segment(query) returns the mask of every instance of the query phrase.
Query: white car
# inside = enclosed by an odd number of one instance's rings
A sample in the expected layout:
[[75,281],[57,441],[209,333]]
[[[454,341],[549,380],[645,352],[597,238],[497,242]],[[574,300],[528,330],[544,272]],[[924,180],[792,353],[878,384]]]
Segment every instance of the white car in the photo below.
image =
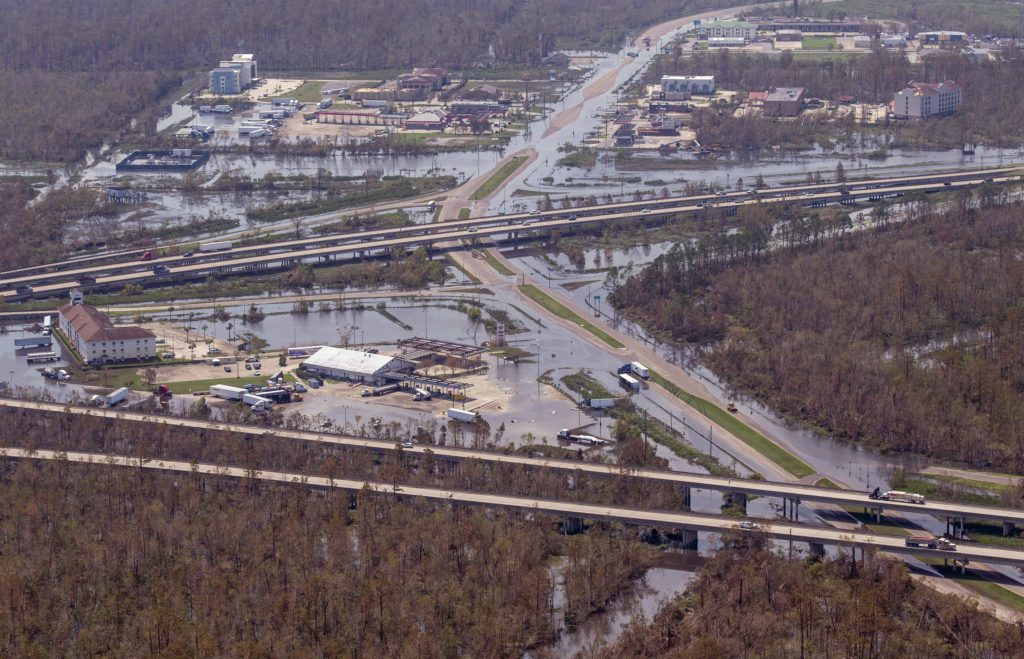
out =
[[742,521],[739,525],[739,529],[750,530],[758,530],[759,526],[755,523],[750,521]]

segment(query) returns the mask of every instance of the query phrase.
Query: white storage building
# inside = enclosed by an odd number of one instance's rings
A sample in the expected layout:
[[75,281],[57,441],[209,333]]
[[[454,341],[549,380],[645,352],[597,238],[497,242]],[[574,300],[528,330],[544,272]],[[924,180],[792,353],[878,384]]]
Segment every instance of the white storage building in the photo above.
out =
[[305,369],[328,377],[377,385],[385,383],[384,374],[388,373],[413,371],[415,363],[398,357],[327,346],[320,349],[302,364]]

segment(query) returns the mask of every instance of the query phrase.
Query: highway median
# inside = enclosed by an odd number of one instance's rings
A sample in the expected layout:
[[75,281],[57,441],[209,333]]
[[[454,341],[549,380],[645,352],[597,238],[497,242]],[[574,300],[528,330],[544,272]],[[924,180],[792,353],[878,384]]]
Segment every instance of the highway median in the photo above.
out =
[[558,317],[571,322],[586,330],[608,345],[616,349],[624,349],[625,345],[603,330],[581,316],[532,284],[518,285],[520,292]]
[[815,469],[791,453],[741,421],[731,413],[706,400],[685,391],[655,371],[650,370],[651,379],[662,387],[713,422],[717,424],[790,474],[797,478],[802,478],[816,473]]

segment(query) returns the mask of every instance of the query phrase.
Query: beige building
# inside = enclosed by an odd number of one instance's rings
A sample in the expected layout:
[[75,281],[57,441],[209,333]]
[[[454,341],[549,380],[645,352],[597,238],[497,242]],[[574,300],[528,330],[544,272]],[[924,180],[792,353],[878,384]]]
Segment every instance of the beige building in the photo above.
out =
[[911,82],[905,88],[894,95],[893,110],[896,117],[903,119],[915,119],[954,114],[960,107],[962,103],[962,89],[956,82],[948,80],[940,83],[927,83]]
[[78,352],[86,363],[100,363],[147,360],[156,357],[156,338],[153,332],[136,326],[115,326],[106,315],[94,307],[84,304],[67,304],[59,309],[59,327],[69,342]]

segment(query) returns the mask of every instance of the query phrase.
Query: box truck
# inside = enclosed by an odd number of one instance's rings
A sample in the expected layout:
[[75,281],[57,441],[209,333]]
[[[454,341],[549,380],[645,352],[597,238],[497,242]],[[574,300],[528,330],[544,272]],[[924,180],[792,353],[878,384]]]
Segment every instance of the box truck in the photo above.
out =
[[447,418],[463,422],[472,423],[477,421],[479,417],[478,413],[471,411],[462,410],[457,408],[449,408],[447,411]]
[[615,406],[616,399],[612,398],[592,398],[588,399],[583,399],[582,404],[585,407],[592,409],[602,409],[611,408]]

